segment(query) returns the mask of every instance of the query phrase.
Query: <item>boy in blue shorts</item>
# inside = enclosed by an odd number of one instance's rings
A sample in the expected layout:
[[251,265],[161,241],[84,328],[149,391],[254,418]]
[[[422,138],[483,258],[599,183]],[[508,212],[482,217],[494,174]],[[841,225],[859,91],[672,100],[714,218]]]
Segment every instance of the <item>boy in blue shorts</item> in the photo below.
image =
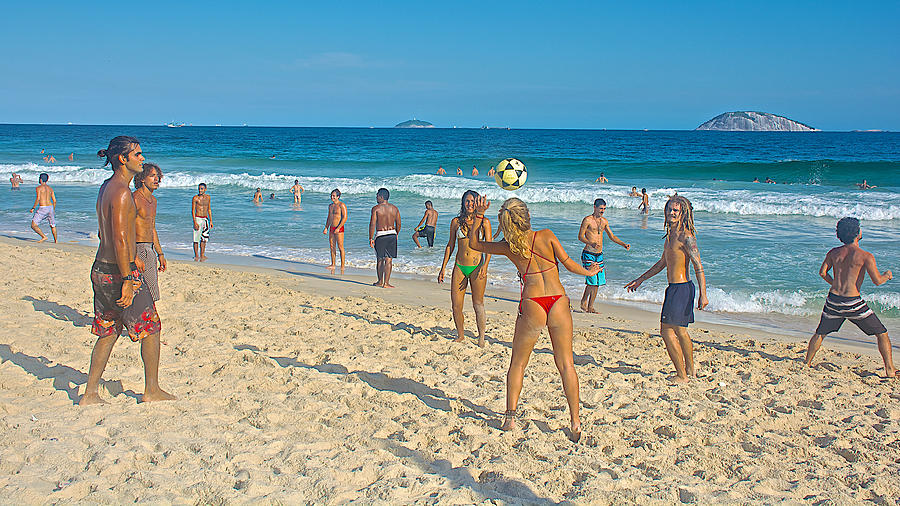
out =
[[594,203],[594,210],[592,214],[585,217],[582,221],[578,236],[579,240],[585,244],[581,257],[582,263],[585,268],[589,268],[594,263],[601,265],[601,270],[593,276],[586,277],[584,293],[581,302],[581,308],[583,312],[596,313],[594,303],[599,287],[606,284],[606,274],[603,265],[603,232],[607,234],[612,241],[629,250],[630,246],[617,238],[612,232],[607,219],[603,217],[606,207],[606,201],[598,197]]

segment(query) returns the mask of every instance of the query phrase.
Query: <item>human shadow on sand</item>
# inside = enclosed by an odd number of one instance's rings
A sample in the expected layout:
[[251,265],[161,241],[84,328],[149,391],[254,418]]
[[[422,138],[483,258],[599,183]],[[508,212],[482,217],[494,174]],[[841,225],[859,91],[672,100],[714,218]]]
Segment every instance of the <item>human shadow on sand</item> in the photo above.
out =
[[440,475],[449,481],[451,489],[467,488],[480,497],[481,502],[492,501],[514,504],[520,503],[531,504],[560,504],[545,498],[541,497],[534,493],[529,486],[516,480],[504,477],[501,473],[493,471],[482,471],[477,479],[470,474],[470,470],[465,467],[453,467],[449,461],[442,459],[432,461],[420,452],[406,447],[388,439],[379,439],[375,441],[385,449],[406,463],[426,474]]
[[[376,390],[393,392],[399,394],[409,393],[413,395],[430,408],[456,414],[461,418],[472,418],[496,424],[498,416],[496,412],[474,403],[466,399],[449,396],[441,390],[430,387],[420,382],[406,378],[394,378],[379,372],[371,372],[359,370],[351,371],[341,364],[329,364],[309,365],[290,357],[278,357],[265,355],[284,368],[293,367],[313,370],[323,373],[344,376],[355,376]],[[247,350],[262,354],[258,349],[251,345],[238,345],[233,348],[239,350]],[[460,410],[453,410],[452,402],[460,403],[466,409]]]
[[26,296],[21,299],[31,302],[35,310],[44,313],[57,320],[70,322],[76,327],[86,327],[91,325],[92,319],[89,315],[68,306],[59,304],[51,301],[38,299],[28,296]]
[[[52,378],[54,390],[65,392],[73,403],[77,403],[79,399],[78,391],[80,386],[87,382],[87,374],[63,364],[48,365],[53,362],[44,356],[35,357],[19,352],[14,352],[8,344],[0,344],[0,363],[10,361],[40,380]],[[140,400],[140,395],[131,390],[125,390],[120,380],[103,380],[100,385],[113,397],[123,394],[136,400]]]

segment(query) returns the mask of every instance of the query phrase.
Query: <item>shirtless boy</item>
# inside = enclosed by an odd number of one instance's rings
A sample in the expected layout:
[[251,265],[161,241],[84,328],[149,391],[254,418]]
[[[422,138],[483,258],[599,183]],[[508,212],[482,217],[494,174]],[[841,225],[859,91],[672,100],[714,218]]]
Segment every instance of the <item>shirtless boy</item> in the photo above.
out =
[[322,233],[328,235],[331,257],[331,262],[329,269],[334,270],[336,262],[336,250],[339,250],[341,259],[341,273],[344,274],[345,264],[344,233],[344,227],[348,218],[348,213],[346,205],[340,199],[341,193],[339,189],[334,189],[331,193],[331,203],[328,208],[325,227]]
[[261,192],[261,188],[257,188],[255,191],[254,195],[252,200],[254,204],[261,204],[263,200],[262,194]]
[[[900,372],[893,366],[891,345],[886,328],[861,297],[859,290],[867,273],[876,287],[893,278],[891,270],[879,273],[874,256],[858,246],[861,236],[858,218],[845,217],[838,221],[835,234],[844,245],[833,249],[828,252],[820,268],[819,275],[832,286],[828,292],[818,327],[809,342],[805,364],[810,367],[814,357],[826,335],[837,331],[847,318],[866,334],[876,336],[879,351],[883,359],[886,377],[900,377]],[[828,273],[833,270],[833,277]]]
[[294,199],[294,204],[301,204],[301,195],[304,191],[303,187],[299,184],[299,180],[295,179],[294,185],[290,189]]
[[476,166],[473,165],[471,176],[472,174],[472,177],[476,177],[479,175],[479,171],[477,170]]
[[79,405],[103,403],[99,395],[99,383],[113,347],[123,328],[133,342],[141,341],[141,356],[144,364],[145,386],[141,402],[169,400],[176,398],[159,387],[158,380],[161,324],[152,297],[135,264],[136,242],[136,208],[129,186],[134,176],[142,172],[143,155],[138,140],[132,137],[120,136],[111,140],[108,149],[98,151],[99,156],[106,157],[106,164],[112,164],[114,174],[101,185],[96,205],[100,243],[91,272],[95,314],[91,332],[99,337],[92,352],[87,382]]
[[494,166],[491,166],[487,174],[487,176],[491,177],[495,176],[496,172]]
[[439,166],[439,168],[437,171],[437,175],[444,175],[446,174],[446,170],[441,166]]
[[628,291],[635,291],[646,280],[666,269],[668,282],[661,314],[661,334],[669,356],[675,366],[677,383],[687,383],[690,377],[696,377],[692,354],[693,349],[687,326],[694,321],[693,309],[694,283],[688,279],[688,261],[692,265],[699,284],[699,295],[697,307],[700,311],[708,304],[705,277],[696,240],[696,233],[693,222],[691,203],[681,195],[668,200],[665,206],[666,233],[662,258],[639,277],[625,286]]
[[385,188],[380,188],[377,192],[376,197],[377,205],[372,207],[369,228],[369,244],[375,249],[377,264],[376,262],[377,281],[372,285],[384,288],[394,288],[389,282],[392,269],[392,259],[397,257],[397,239],[401,226],[401,218],[398,208],[389,202],[389,191]]
[[412,237],[418,249],[422,247],[418,239],[420,237],[425,237],[429,247],[433,247],[435,234],[436,224],[438,217],[437,211],[433,209],[433,205],[432,201],[428,200],[425,203],[425,212],[419,223],[416,227]]
[[604,183],[608,183],[608,178],[605,177],[604,173],[601,172],[599,176],[595,181],[595,182]]
[[641,198],[642,200],[638,207],[640,214],[644,215],[648,215],[650,211],[649,204],[649,196],[647,193],[646,188],[641,188]]
[[23,181],[20,175],[16,173],[12,173],[10,178],[11,188],[13,190],[19,190],[19,186]]
[[47,183],[49,176],[47,173],[41,173],[39,177],[39,186],[36,187],[36,198],[33,206],[30,211],[34,214],[31,223],[31,228],[42,238],[36,242],[44,242],[48,237],[43,233],[39,227],[39,223],[45,219],[48,221],[55,244],[57,241],[57,233],[55,215],[56,200],[54,191]]
[[148,288],[154,301],[160,300],[160,293],[158,283],[158,272],[164,272],[168,264],[162,251],[155,223],[157,211],[157,199],[152,193],[159,188],[163,174],[158,165],[151,163],[143,163],[142,171],[134,176],[134,185],[136,189],[132,194],[136,210],[135,234],[136,246],[136,257],[142,261],[143,265],[142,276],[145,284]]
[[194,261],[204,261],[208,258],[205,255],[206,246],[209,239],[209,233],[213,225],[211,214],[211,197],[206,193],[207,187],[206,183],[200,183],[198,186],[198,194],[192,197],[193,243]]
[[606,274],[603,262],[603,233],[605,232],[612,241],[629,250],[630,246],[617,238],[610,229],[608,221],[603,215],[606,209],[606,201],[599,198],[594,201],[594,210],[592,214],[585,217],[581,224],[578,236],[579,240],[585,244],[581,257],[582,264],[587,270],[594,262],[602,267],[597,274],[585,278],[585,288],[581,302],[581,308],[583,312],[596,313],[594,303],[599,287],[606,284]]
[[457,169],[457,174],[458,176],[462,176],[463,174],[461,167],[458,166]]

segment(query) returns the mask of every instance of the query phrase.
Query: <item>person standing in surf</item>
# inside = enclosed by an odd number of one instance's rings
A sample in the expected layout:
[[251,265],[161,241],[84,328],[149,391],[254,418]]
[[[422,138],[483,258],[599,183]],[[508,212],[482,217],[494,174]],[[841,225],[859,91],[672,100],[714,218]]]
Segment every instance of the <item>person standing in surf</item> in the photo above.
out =
[[859,289],[867,273],[876,287],[894,278],[890,269],[880,274],[873,254],[858,247],[862,237],[858,218],[846,217],[838,221],[835,234],[844,245],[833,249],[828,252],[820,268],[819,274],[830,286],[819,324],[809,342],[805,364],[811,367],[811,363],[825,336],[840,329],[845,319],[848,319],[867,335],[877,337],[878,348],[884,363],[886,377],[900,377],[900,372],[894,367],[890,340],[886,328],[861,297]]
[[[568,298],[559,278],[559,261],[571,272],[584,276],[591,276],[599,272],[600,266],[595,264],[586,269],[569,257],[552,231],[548,229],[532,231],[528,208],[521,199],[511,198],[504,202],[498,213],[499,228],[505,238],[498,242],[482,241],[478,233],[468,233],[469,248],[487,254],[504,255],[515,265],[519,273],[522,289],[512,346],[512,355],[507,377],[506,411],[502,430],[514,429],[522,415],[517,409],[523,382],[525,368],[543,327],[548,327],[555,362],[560,374],[570,413],[570,439],[577,442],[581,436],[581,425],[579,411],[579,388],[572,347],[573,335],[573,324]],[[491,204],[483,195],[475,199],[475,227],[480,226],[480,221],[486,221],[484,214]]]
[[606,285],[606,274],[603,261],[603,237],[604,231],[612,241],[629,251],[630,245],[625,243],[616,237],[612,232],[607,219],[603,215],[606,209],[606,201],[598,197],[594,202],[593,213],[583,218],[577,239],[585,244],[581,257],[582,264],[585,268],[594,263],[601,265],[601,269],[596,275],[585,278],[585,289],[581,301],[582,312],[595,313],[594,304],[600,285]]
[[41,173],[39,177],[39,184],[36,188],[36,196],[34,204],[31,210],[33,217],[31,223],[31,228],[42,238],[36,242],[42,242],[48,238],[41,230],[39,226],[40,222],[46,219],[50,227],[53,237],[54,243],[58,242],[55,215],[56,202],[54,190],[47,184],[50,176],[46,173]]
[[693,358],[693,346],[687,330],[688,324],[694,322],[693,305],[695,290],[694,283],[688,278],[688,263],[692,264],[699,286],[698,310],[704,309],[708,303],[706,292],[705,276],[697,244],[691,204],[684,196],[674,196],[668,200],[665,206],[665,224],[666,232],[662,257],[653,266],[640,276],[625,286],[627,290],[633,292],[646,280],[666,269],[668,282],[661,314],[660,332],[665,344],[668,354],[676,369],[676,383],[687,383],[690,377],[696,376]]
[[484,299],[487,277],[487,270],[491,255],[471,249],[467,237],[471,234],[480,234],[482,239],[486,241],[492,237],[491,226],[489,219],[475,219],[475,200],[478,196],[477,192],[468,189],[462,196],[459,215],[451,220],[449,237],[437,281],[443,283],[445,275],[445,267],[456,246],[458,247],[454,266],[452,270],[450,292],[453,317],[458,336],[453,342],[463,342],[465,321],[463,310],[466,288],[470,287],[478,334],[478,346],[485,347],[485,318]]
[[198,186],[198,194],[192,197],[193,243],[194,261],[204,261],[208,259],[205,255],[205,251],[209,238],[210,231],[213,226],[211,214],[211,197],[206,193],[207,187],[206,183],[200,183]]
[[388,202],[391,193],[385,188],[380,188],[376,194],[376,204],[371,210],[369,228],[369,239],[370,247],[374,248],[376,256],[376,265],[377,281],[372,285],[383,288],[395,288],[389,283],[392,270],[392,260],[397,257],[398,237],[401,227],[401,216],[398,208]]
[[323,234],[327,234],[330,248],[330,256],[331,262],[328,268],[333,272],[336,266],[336,252],[339,251],[341,262],[341,274],[344,274],[345,266],[344,231],[348,216],[348,211],[346,205],[340,200],[341,194],[340,189],[335,189],[331,192],[330,197],[332,202],[328,207],[325,226],[323,230]]

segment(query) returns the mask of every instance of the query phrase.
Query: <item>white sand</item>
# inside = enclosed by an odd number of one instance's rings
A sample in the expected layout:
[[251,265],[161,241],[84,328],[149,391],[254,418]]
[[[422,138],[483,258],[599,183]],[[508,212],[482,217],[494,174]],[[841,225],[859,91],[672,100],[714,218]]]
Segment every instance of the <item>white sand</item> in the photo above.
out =
[[[137,404],[144,383],[138,344],[120,338],[107,367],[101,394],[110,404],[81,408],[74,405],[86,378],[94,337],[89,333],[92,299],[88,275],[93,256],[77,248],[33,244],[6,239],[0,245],[0,430],[0,490],[4,503],[104,502],[208,503],[473,502],[523,503],[571,501],[577,503],[778,502],[897,503],[900,492],[900,381],[882,380],[880,359],[835,350],[827,340],[812,371],[801,366],[806,343],[763,340],[751,330],[736,337],[707,325],[692,327],[701,378],[686,387],[673,387],[667,378],[673,370],[658,336],[644,332],[646,324],[591,315],[595,329],[580,323],[575,336],[576,361],[581,387],[585,433],[579,445],[569,442],[562,430],[569,418],[546,336],[541,339],[527,371],[522,399],[528,421],[524,429],[506,434],[498,429],[514,318],[511,302],[488,300],[488,348],[456,344],[445,288],[422,284],[385,295],[384,291],[349,281],[176,262],[161,276],[163,335],[161,385],[180,397],[172,403]],[[314,295],[344,290],[347,297]]]

